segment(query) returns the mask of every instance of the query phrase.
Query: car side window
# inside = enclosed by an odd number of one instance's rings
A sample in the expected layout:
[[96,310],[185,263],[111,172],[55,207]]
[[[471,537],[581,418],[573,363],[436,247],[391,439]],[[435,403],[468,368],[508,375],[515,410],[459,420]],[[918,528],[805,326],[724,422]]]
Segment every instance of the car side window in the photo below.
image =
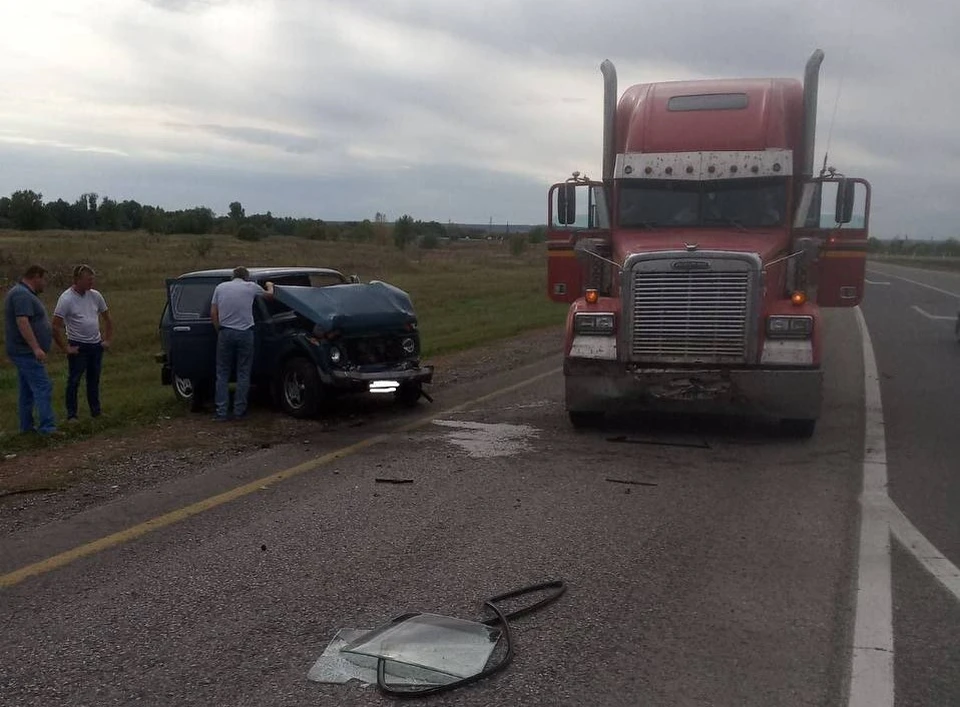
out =
[[211,301],[215,287],[219,283],[211,282],[183,282],[172,284],[170,291],[170,301],[173,318],[177,320],[201,320],[210,319]]

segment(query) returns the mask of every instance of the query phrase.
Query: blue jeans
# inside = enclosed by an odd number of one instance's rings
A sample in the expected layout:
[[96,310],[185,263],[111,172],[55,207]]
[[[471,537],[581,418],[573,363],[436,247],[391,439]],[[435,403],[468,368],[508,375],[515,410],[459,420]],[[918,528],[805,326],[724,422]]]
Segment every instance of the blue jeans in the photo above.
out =
[[215,404],[217,417],[227,418],[229,410],[229,382],[231,373],[236,365],[236,386],[233,410],[235,416],[242,416],[246,412],[254,353],[255,336],[253,328],[243,331],[221,327],[218,335],[217,350]]
[[18,372],[19,399],[18,403],[20,427],[20,433],[35,431],[33,412],[36,406],[39,418],[39,427],[37,431],[44,435],[56,431],[56,427],[52,402],[52,384],[45,365],[38,362],[33,354],[10,356]]
[[68,380],[66,390],[66,406],[68,419],[77,417],[78,411],[78,391],[81,377],[86,376],[86,394],[91,416],[96,417],[100,415],[101,409],[99,391],[99,385],[102,366],[103,348],[101,344],[92,344],[69,341],[69,346],[75,346],[79,349],[77,354],[68,355]]

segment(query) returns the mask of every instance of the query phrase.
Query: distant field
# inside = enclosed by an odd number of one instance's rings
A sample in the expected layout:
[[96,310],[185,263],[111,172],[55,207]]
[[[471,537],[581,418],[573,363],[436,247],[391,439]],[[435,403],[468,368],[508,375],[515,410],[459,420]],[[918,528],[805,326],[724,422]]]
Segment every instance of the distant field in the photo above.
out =
[[960,272],[960,258],[946,257],[924,257],[881,255],[869,255],[869,261],[877,263],[887,263],[927,269]]
[[[133,424],[180,412],[169,387],[159,385],[159,369],[152,356],[159,351],[158,324],[165,298],[164,279],[192,270],[243,265],[312,265],[333,267],[347,274],[357,273],[362,280],[381,279],[405,289],[411,295],[420,319],[425,358],[474,346],[536,328],[562,323],[567,307],[552,303],[546,296],[546,256],[544,246],[529,246],[521,255],[512,255],[507,244],[476,242],[452,244],[433,250],[410,248],[404,253],[392,246],[304,240],[288,237],[273,237],[253,244],[228,236],[211,236],[213,247],[204,258],[197,251],[198,237],[138,233],[32,232],[0,231],[0,295],[15,281],[28,263],[38,262],[53,272],[44,299],[50,313],[61,291],[70,285],[72,266],[83,261],[98,270],[98,285],[111,309],[116,327],[114,346],[105,359],[102,386],[104,411],[98,429]],[[16,378],[12,364],[4,357],[0,364],[0,448],[15,449],[24,443],[17,439]],[[65,358],[55,352],[48,367],[55,382],[54,400],[59,417],[64,415]],[[84,435],[92,431],[86,421],[70,434]],[[81,385],[81,416],[84,420],[84,399]]]

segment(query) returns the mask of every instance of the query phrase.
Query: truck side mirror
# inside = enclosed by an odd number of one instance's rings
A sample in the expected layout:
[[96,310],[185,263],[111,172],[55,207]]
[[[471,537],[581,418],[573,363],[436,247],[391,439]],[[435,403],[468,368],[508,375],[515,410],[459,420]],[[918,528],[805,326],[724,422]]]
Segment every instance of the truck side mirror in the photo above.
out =
[[855,196],[855,182],[843,178],[838,185],[835,212],[835,219],[836,223],[841,224],[849,223],[852,219]]
[[560,225],[570,225],[575,223],[576,219],[576,186],[572,183],[567,182],[560,186],[557,195],[557,220]]

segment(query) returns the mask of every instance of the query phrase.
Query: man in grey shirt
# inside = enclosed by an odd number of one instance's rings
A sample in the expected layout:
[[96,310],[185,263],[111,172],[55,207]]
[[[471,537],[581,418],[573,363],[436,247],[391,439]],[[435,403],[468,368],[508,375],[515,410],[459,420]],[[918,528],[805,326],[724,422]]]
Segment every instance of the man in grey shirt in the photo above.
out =
[[273,283],[267,281],[265,290],[258,284],[249,280],[249,271],[243,267],[236,267],[231,280],[220,284],[214,290],[211,307],[211,319],[218,332],[216,363],[216,387],[215,391],[216,421],[228,420],[229,394],[229,380],[235,364],[237,372],[233,412],[236,419],[242,419],[246,413],[255,343],[253,309],[255,297],[262,296],[273,299]]
[[[18,372],[18,402],[20,433],[36,432],[45,435],[57,433],[52,403],[52,384],[45,366],[52,343],[52,328],[44,306],[38,295],[44,292],[47,282],[47,270],[38,265],[33,265],[26,270],[20,282],[9,289],[4,300],[5,336],[6,352]],[[34,427],[34,407],[39,415],[39,427]]]
[[[75,422],[78,418],[78,391],[80,379],[86,375],[86,394],[91,417],[97,417],[101,414],[100,381],[104,351],[110,347],[113,333],[113,325],[104,297],[94,287],[96,274],[89,265],[79,265],[74,270],[74,284],[62,293],[55,307],[53,321],[54,337],[58,347],[68,355],[68,380],[66,390],[67,422]],[[103,323],[103,333],[101,333],[101,318]]]

